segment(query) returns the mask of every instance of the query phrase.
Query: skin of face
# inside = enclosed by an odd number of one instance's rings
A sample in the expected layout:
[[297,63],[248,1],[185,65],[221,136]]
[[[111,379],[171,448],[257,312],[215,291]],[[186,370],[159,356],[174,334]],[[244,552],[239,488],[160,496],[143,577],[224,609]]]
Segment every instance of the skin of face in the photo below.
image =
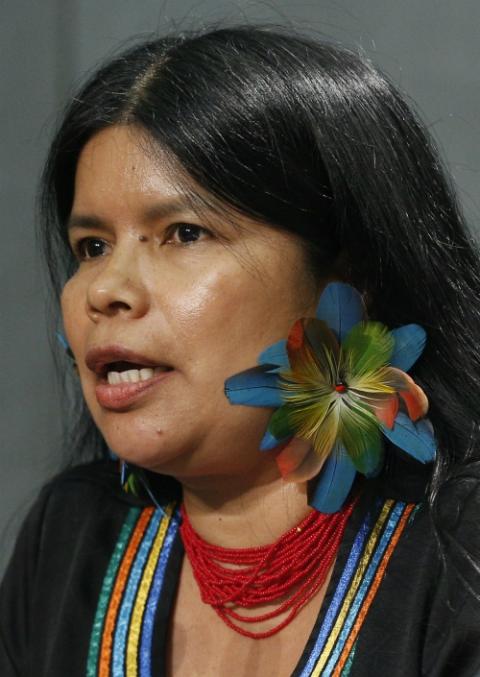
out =
[[[66,284],[61,297],[65,331],[75,357],[84,396],[94,420],[110,448],[125,461],[190,482],[200,481],[204,478],[243,477],[278,474],[271,454],[259,452],[259,445],[273,410],[229,404],[224,392],[224,381],[230,376],[255,365],[261,350],[287,335],[296,318],[313,314],[323,285],[314,282],[306,264],[304,247],[297,237],[241,216],[223,218],[218,212],[202,217],[184,202],[179,182],[172,180],[171,164],[162,161],[162,154],[147,152],[142,133],[133,127],[119,125],[98,132],[84,147],[77,166],[69,239],[79,259],[78,269]],[[97,401],[96,388],[100,378],[84,363],[88,350],[117,344],[148,357],[154,363],[166,364],[174,370],[121,411],[104,407]],[[183,205],[178,212],[162,215],[158,208],[176,201]]]

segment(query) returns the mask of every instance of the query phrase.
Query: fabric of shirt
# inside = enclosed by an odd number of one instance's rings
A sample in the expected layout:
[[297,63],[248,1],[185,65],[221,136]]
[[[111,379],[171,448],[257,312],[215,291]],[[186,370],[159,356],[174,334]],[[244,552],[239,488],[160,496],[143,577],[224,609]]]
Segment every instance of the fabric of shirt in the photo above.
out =
[[[0,677],[73,677],[106,674],[144,677],[165,675],[168,634],[184,551],[178,530],[178,501],[165,502],[165,512],[121,490],[117,466],[110,461],[83,465],[59,476],[44,488],[23,526],[0,590]],[[480,514],[479,481],[468,476],[442,502],[439,517],[451,544],[446,555],[447,567],[440,551],[427,504],[417,499],[423,493],[424,479],[410,481],[405,472],[418,479],[418,463],[404,470],[397,488],[398,473],[364,491],[348,522],[321,610],[292,676],[337,675],[356,677],[406,677],[424,675],[435,677],[474,677],[480,674],[480,619],[475,567],[464,565],[479,544],[478,522]],[[234,661],[229,675],[235,676]]]

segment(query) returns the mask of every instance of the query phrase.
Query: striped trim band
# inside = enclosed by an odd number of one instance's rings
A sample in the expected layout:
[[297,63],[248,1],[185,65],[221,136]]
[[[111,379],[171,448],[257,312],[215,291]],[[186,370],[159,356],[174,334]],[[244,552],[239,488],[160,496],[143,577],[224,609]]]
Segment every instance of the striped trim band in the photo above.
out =
[[[87,665],[87,677],[150,677],[152,673],[151,657],[155,615],[163,589],[166,568],[179,527],[179,515],[173,503],[164,510],[131,508],[122,527],[105,575],[92,630]],[[314,644],[300,677],[347,677],[353,664],[358,635],[381,583],[389,561],[416,505],[387,500],[381,507],[373,527],[369,514],[358,531],[341,577]]]
[[368,516],[361,527],[352,546],[350,554],[335,593],[306,664],[299,676],[304,677],[346,677],[352,667],[357,637],[382,580],[389,561],[412,512],[416,505],[386,500],[375,523],[371,529]]
[[87,664],[87,677],[151,677],[151,647],[155,614],[162,591],[166,567],[179,524],[178,516],[174,511],[175,506],[171,503],[164,512],[153,508],[131,508],[126,517],[104,578],[92,631]]

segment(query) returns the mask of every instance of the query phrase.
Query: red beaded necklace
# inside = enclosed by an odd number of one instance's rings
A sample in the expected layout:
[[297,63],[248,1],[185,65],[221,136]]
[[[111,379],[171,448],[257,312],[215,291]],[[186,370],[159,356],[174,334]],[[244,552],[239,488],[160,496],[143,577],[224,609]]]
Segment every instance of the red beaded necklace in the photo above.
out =
[[[183,504],[181,510],[183,520],[180,529],[182,540],[201,594],[202,601],[211,605],[222,620],[232,629],[245,636],[257,639],[269,637],[278,632],[293,620],[303,606],[310,600],[325,581],[338,549],[346,524],[356,501],[352,501],[337,513],[331,514],[320,513],[314,510],[297,526],[292,528],[271,545],[238,549],[215,546],[203,540],[193,529]],[[287,612],[287,616],[273,627],[261,632],[248,630],[237,623],[257,623],[269,620]],[[241,615],[234,610],[238,608],[252,608],[273,602],[279,604],[274,610],[254,616]]]

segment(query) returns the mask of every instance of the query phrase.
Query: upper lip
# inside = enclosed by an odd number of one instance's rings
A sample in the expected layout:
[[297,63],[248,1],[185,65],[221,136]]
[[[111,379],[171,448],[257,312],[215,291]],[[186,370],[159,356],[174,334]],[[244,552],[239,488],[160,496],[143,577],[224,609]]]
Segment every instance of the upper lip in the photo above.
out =
[[85,362],[87,367],[98,375],[104,376],[108,370],[108,365],[115,362],[126,362],[152,368],[162,366],[168,367],[168,365],[161,363],[121,345],[96,346],[86,352]]

